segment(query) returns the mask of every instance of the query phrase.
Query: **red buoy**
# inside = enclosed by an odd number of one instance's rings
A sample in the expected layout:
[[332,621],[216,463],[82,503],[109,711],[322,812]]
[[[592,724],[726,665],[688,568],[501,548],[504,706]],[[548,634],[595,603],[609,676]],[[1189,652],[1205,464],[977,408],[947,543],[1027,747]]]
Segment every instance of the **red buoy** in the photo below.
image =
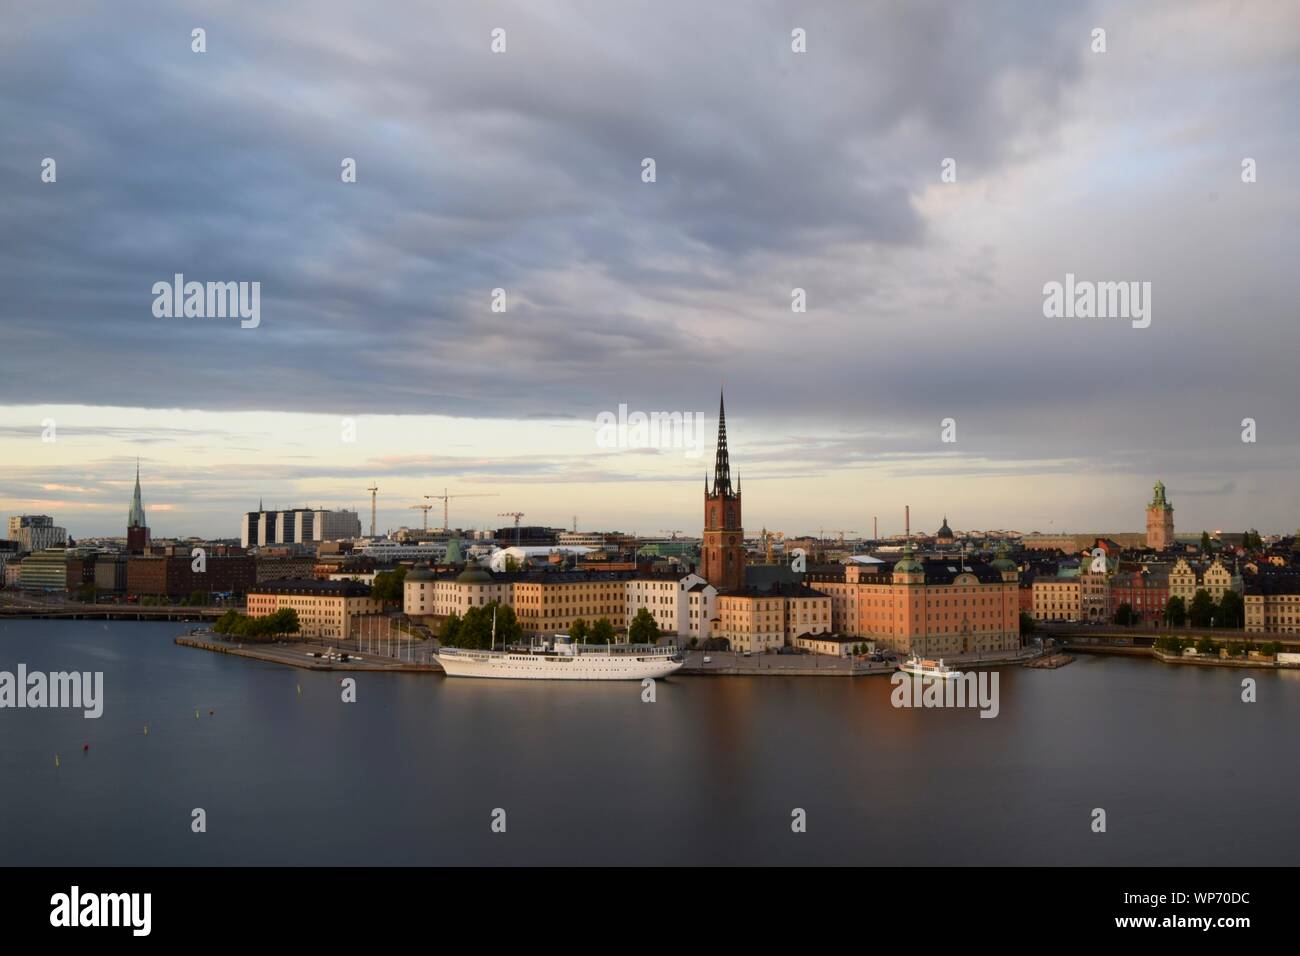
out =
[[89,744],[87,743],[83,743],[83,752],[87,752],[89,749]]

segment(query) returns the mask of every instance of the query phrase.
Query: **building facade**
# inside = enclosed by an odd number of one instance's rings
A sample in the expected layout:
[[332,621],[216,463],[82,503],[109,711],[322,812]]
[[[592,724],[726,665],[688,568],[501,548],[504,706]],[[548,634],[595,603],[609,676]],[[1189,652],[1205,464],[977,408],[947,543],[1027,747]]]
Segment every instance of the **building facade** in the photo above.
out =
[[1268,573],[1250,576],[1245,585],[1243,598],[1245,611],[1244,630],[1249,633],[1276,633],[1292,635],[1300,634],[1300,573]]
[[992,563],[964,559],[918,560],[908,544],[899,561],[844,565],[808,573],[807,584],[832,597],[832,630],[843,635],[868,638],[895,651],[926,656],[984,653],[1016,650],[1020,645],[1019,618],[1020,607],[1019,570],[1003,551]]
[[17,515],[9,518],[8,529],[8,538],[18,542],[22,551],[34,553],[48,549],[66,547],[68,539],[67,529],[55,525],[51,516],[43,515]]
[[371,597],[369,587],[353,582],[335,582],[311,580],[297,580],[258,585],[247,596],[247,612],[250,617],[266,616],[284,608],[291,608],[297,612],[300,628],[299,635],[306,638],[346,640],[358,630],[360,619],[382,613],[382,602]]
[[639,572],[627,581],[625,591],[625,620],[631,622],[642,607],[648,609],[663,635],[675,637],[681,642],[689,642],[691,638],[706,640],[710,635],[710,621],[717,613],[716,602],[718,591],[699,574],[671,572]]
[[832,601],[829,595],[810,587],[799,585],[778,584],[766,590],[750,587],[718,592],[717,598],[717,624],[711,636],[728,640],[733,650],[751,653],[761,653],[788,645],[793,646],[796,637],[828,635],[832,632]]

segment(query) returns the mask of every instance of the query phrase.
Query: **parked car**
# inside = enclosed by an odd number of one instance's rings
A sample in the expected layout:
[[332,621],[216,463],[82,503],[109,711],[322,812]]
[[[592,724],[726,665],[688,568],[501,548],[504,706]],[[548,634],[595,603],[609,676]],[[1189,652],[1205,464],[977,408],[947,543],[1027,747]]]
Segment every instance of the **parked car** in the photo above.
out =
[[712,662],[712,657],[707,655],[703,657],[703,663],[708,664]]

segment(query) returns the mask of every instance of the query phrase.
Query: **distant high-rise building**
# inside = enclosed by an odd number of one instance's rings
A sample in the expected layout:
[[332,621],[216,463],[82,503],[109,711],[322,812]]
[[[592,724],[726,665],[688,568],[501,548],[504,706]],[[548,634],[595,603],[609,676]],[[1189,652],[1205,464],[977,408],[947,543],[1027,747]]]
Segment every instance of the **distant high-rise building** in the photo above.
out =
[[127,530],[127,549],[132,552],[141,553],[148,548],[150,541],[150,531],[147,525],[141,494],[139,463],[137,458],[137,471],[133,497],[129,512]]
[[1147,508],[1146,531],[1146,543],[1148,548],[1155,550],[1162,550],[1175,545],[1173,507],[1166,497],[1165,485],[1158,480],[1154,487],[1154,495]]
[[308,544],[316,542],[359,538],[361,533],[360,519],[356,511],[299,508],[281,511],[265,511],[259,503],[259,510],[244,514],[241,529],[241,543],[243,547],[262,547],[275,544]]
[[706,476],[705,487],[705,515],[700,572],[707,582],[717,588],[719,592],[743,587],[745,583],[745,551],[741,509],[741,493],[739,477],[733,492],[731,483],[725,421],[725,398],[720,395],[719,421],[713,485],[711,491]]
[[66,529],[55,525],[52,517],[45,515],[18,515],[9,517],[8,528],[8,538],[18,542],[22,551],[29,552],[38,552],[49,548],[66,547],[68,537]]

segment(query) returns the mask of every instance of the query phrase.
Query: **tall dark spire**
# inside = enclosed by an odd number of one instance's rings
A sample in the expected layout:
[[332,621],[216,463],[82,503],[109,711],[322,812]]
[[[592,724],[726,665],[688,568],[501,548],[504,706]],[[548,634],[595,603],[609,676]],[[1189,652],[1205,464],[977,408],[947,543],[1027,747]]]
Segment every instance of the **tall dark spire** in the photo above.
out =
[[137,459],[137,471],[133,497],[128,519],[128,527],[146,527],[146,521],[142,501],[140,482],[139,459]]
[[720,391],[719,421],[715,467],[713,494],[731,496],[732,492],[730,476],[729,459],[726,436],[725,413],[725,398]]

